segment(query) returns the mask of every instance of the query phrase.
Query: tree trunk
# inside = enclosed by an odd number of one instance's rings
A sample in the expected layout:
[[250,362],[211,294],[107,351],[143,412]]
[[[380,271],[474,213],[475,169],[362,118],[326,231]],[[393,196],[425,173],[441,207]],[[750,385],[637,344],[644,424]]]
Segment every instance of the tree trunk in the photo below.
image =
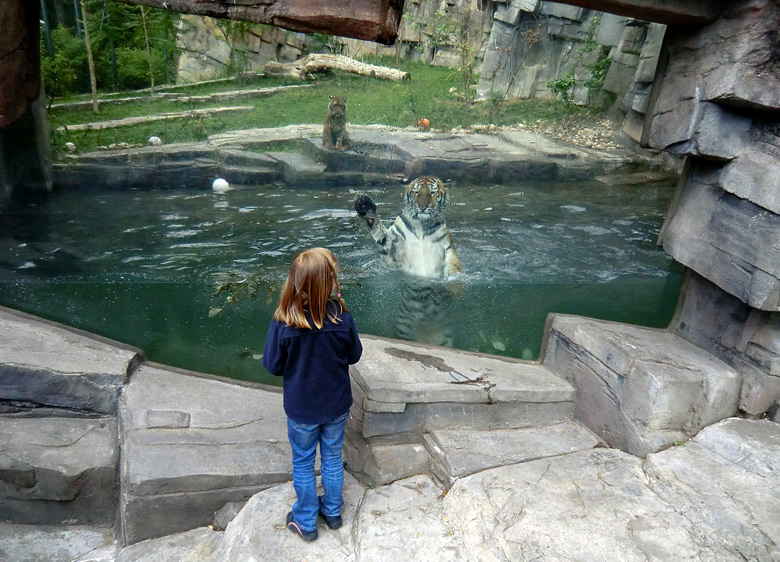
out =
[[342,55],[320,54],[311,54],[291,63],[279,63],[271,61],[265,65],[265,74],[272,76],[292,77],[303,80],[310,79],[313,73],[329,70],[336,70],[395,81],[401,81],[410,78],[409,73],[387,67],[363,63]]
[[153,63],[149,41],[146,16],[148,13],[149,9],[141,7],[141,15],[144,34],[145,44],[150,76],[150,87],[151,95],[153,95],[155,86]]
[[84,2],[84,0],[79,0],[82,19],[82,26],[87,54],[89,72],[93,106],[94,113],[99,113],[99,108],[97,91],[95,65],[91,45]]

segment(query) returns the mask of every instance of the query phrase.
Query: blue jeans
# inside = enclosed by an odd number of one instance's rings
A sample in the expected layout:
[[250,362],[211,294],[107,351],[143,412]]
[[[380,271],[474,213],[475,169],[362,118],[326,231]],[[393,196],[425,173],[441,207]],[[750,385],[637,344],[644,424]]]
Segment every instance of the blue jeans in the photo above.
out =
[[[301,529],[308,532],[316,529],[316,519],[319,511],[328,516],[339,516],[344,499],[342,494],[344,473],[342,454],[346,423],[349,412],[331,421],[320,424],[300,424],[288,419],[288,437],[292,448],[293,478],[293,485],[298,499],[292,509],[294,520]],[[321,499],[317,497],[315,469],[316,453],[318,442],[320,446],[321,466],[321,477],[324,495]]]

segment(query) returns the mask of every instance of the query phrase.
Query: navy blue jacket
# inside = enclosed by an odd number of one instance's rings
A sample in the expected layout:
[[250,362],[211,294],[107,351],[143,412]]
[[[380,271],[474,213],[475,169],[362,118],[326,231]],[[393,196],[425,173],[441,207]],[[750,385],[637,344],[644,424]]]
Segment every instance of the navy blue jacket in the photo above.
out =
[[352,404],[352,397],[349,374],[349,365],[359,362],[362,352],[362,347],[351,313],[345,312],[340,315],[340,320],[336,325],[326,317],[322,329],[313,328],[307,329],[287,326],[282,322],[272,319],[265,342],[262,361],[265,368],[272,374],[283,377],[283,401],[285,413],[293,421],[304,424],[317,424],[330,421],[346,413]]

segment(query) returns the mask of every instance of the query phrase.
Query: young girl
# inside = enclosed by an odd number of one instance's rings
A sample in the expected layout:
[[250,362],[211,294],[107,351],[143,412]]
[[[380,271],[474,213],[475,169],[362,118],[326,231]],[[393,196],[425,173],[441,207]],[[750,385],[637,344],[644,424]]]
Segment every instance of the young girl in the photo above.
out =
[[[264,347],[263,364],[271,374],[283,377],[283,401],[288,420],[288,437],[292,448],[293,482],[297,500],[286,520],[289,529],[308,541],[317,539],[316,516],[321,515],[330,529],[336,529],[342,525],[341,517],[343,478],[342,450],[345,427],[352,399],[348,368],[361,358],[362,348],[354,322],[341,297],[338,280],[339,264],[333,253],[325,248],[313,248],[300,253],[293,260],[271,323]],[[315,471],[316,448],[320,446],[322,484],[325,496],[317,497]]]

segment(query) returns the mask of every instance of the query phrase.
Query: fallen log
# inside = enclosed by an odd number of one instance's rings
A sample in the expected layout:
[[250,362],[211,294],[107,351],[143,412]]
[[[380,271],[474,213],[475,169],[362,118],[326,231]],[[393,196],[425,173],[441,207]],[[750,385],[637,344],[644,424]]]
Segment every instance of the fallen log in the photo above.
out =
[[62,132],[69,131],[98,130],[122,127],[171,119],[191,118],[206,117],[213,114],[229,112],[244,111],[250,111],[254,110],[254,106],[237,106],[229,107],[191,110],[183,112],[164,113],[150,116],[131,117],[112,120],[80,124],[68,125],[64,125],[57,128],[57,131]]
[[409,73],[392,68],[364,63],[342,55],[320,54],[310,54],[291,63],[280,63],[271,61],[267,63],[264,70],[266,75],[281,77],[290,77],[302,80],[311,79],[314,73],[332,70],[337,70],[350,73],[395,81],[410,79]]

